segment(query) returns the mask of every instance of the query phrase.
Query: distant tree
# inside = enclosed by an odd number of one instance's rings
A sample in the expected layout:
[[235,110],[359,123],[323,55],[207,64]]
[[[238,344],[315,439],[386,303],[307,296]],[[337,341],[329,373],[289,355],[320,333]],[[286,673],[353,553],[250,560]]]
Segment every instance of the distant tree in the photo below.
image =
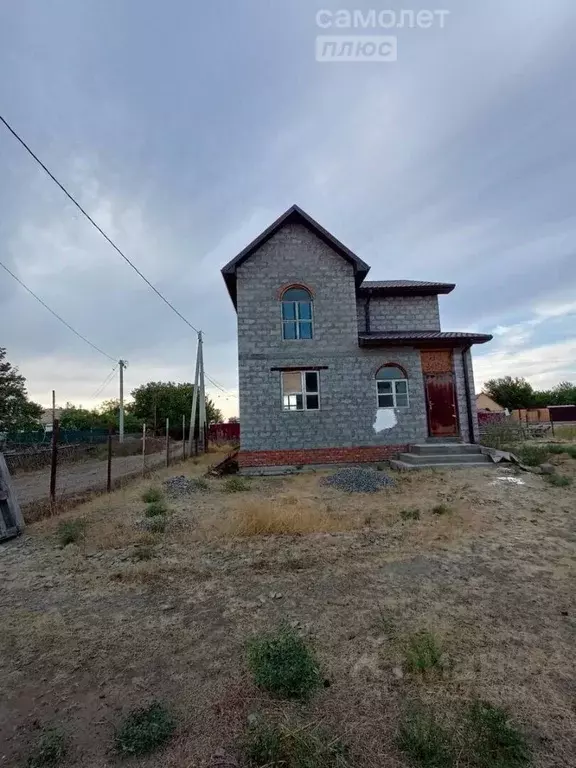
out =
[[101,415],[94,409],[92,410],[86,409],[81,406],[76,406],[68,401],[60,413],[59,424],[61,429],[71,429],[85,431],[96,429],[101,429],[107,426]]
[[501,406],[510,410],[533,407],[536,399],[534,390],[532,386],[526,379],[517,377],[506,376],[504,377],[490,380],[485,383],[483,389],[487,394]]
[[548,399],[547,405],[576,405],[576,384],[570,382],[564,381],[555,386],[548,394]]
[[239,417],[234,416],[228,418],[228,423],[239,423]]
[[0,347],[0,431],[28,430],[38,428],[43,411],[41,406],[29,400],[25,384],[25,377],[18,373],[18,369],[12,366],[6,359],[6,349]]
[[[119,399],[110,399],[103,401],[98,409],[98,412],[105,423],[107,427],[111,426],[117,431],[119,428]],[[134,406],[133,402],[125,403],[124,414],[124,427],[125,433],[141,433],[143,420],[135,416],[133,410]]]
[[[170,424],[174,426],[181,424],[183,414],[189,420],[194,386],[190,383],[158,382],[150,382],[133,390],[131,394],[133,401],[131,411],[135,417],[145,422],[151,428],[155,430],[164,428],[166,418],[170,418]],[[222,414],[207,397],[206,406],[208,423],[221,422]]]

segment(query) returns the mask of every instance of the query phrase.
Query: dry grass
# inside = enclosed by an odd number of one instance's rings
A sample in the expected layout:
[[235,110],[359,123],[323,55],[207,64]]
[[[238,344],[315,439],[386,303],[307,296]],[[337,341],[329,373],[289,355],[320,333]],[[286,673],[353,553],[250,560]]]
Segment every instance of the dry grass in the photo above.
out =
[[[407,767],[394,739],[405,706],[415,700],[439,713],[461,711],[477,697],[507,708],[527,733],[535,750],[535,768],[572,768],[576,742],[572,659],[574,643],[574,520],[576,486],[551,488],[544,477],[521,473],[522,486],[497,479],[512,474],[501,467],[453,472],[432,471],[396,476],[397,486],[372,495],[343,493],[321,485],[319,474],[251,480],[249,492],[229,494],[223,490],[224,480],[209,479],[210,492],[171,499],[166,532],[155,536],[142,531],[142,490],[172,474],[200,477],[217,456],[183,464],[28,528],[25,537],[7,543],[2,550],[3,587],[0,632],[0,697],[3,701],[3,755],[7,765],[23,765],[37,740],[38,727],[64,727],[72,736],[70,763],[98,768],[110,765],[111,738],[124,713],[160,699],[178,720],[178,733],[161,754],[134,759],[133,768],[212,768],[209,757],[218,748],[237,755],[249,714],[258,713],[277,721],[287,716],[317,724],[350,746],[349,764],[357,768]],[[326,683],[300,713],[293,703],[274,701],[251,682],[246,663],[246,640],[285,621],[313,644]],[[442,661],[439,673],[413,674],[406,656],[407,639],[425,630],[442,639]],[[87,519],[86,539],[61,549],[55,534],[60,520]],[[560,455],[553,460],[561,475],[574,475],[576,463]],[[421,517],[403,521],[401,511],[418,509]],[[451,514],[433,514],[437,505],[449,506]],[[152,557],[138,561],[134,552],[142,549]]]

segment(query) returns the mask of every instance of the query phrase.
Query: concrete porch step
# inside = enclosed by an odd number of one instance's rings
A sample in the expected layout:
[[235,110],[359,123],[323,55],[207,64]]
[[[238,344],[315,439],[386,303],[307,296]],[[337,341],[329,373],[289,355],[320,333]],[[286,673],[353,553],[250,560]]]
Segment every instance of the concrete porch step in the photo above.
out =
[[482,454],[479,446],[470,444],[458,443],[433,443],[415,444],[410,447],[410,452],[419,455],[424,455],[428,456],[435,455],[444,455],[453,454],[457,455],[468,454]]
[[440,464],[482,464],[491,462],[489,457],[485,456],[479,451],[469,453],[465,452],[457,452],[435,453],[431,454],[403,453],[399,454],[398,459],[408,464],[419,466],[426,466]]
[[392,468],[403,471],[413,471],[421,469],[448,469],[483,468],[487,468],[491,466],[497,466],[489,461],[487,462],[452,462],[442,463],[442,462],[422,464],[413,464],[405,462],[401,460],[390,460],[389,463]]

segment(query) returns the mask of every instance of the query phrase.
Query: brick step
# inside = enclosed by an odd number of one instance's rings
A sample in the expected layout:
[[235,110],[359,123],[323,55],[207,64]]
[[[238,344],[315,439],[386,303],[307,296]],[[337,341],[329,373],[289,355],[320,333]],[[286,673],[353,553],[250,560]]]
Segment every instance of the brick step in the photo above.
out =
[[432,455],[465,454],[481,454],[480,447],[476,445],[460,443],[438,443],[434,444],[426,443],[424,444],[415,444],[410,447],[410,452],[419,455],[424,455],[428,456]]
[[440,464],[483,464],[491,462],[489,457],[482,454],[479,451],[474,453],[448,453],[425,455],[420,455],[413,453],[401,453],[397,458],[405,463],[413,465],[422,466]]

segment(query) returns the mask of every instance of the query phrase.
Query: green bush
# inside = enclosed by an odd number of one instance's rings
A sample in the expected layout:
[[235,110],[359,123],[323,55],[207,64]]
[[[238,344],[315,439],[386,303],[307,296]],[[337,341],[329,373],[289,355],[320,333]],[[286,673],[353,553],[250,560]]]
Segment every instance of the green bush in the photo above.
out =
[[168,509],[164,501],[154,501],[148,503],[145,512],[146,517],[153,517],[166,514]]
[[37,747],[33,753],[28,758],[26,764],[27,768],[54,768],[60,764],[64,759],[68,750],[68,738],[64,732],[58,728],[53,728],[44,730]]
[[413,764],[422,768],[451,768],[456,765],[456,751],[452,734],[442,725],[438,722],[433,714],[424,712],[413,711],[406,714],[400,726],[397,737],[397,745],[400,750],[405,753]]
[[520,462],[528,466],[538,466],[541,464],[546,462],[549,457],[550,453],[547,445],[525,443],[516,447],[512,452],[517,456]]
[[420,511],[415,508],[412,509],[400,510],[400,515],[403,520],[420,520]]
[[201,491],[208,491],[210,488],[209,484],[206,479],[202,477],[192,478],[190,481],[190,485],[193,489]]
[[422,631],[412,635],[408,640],[405,650],[405,657],[407,669],[412,672],[425,672],[431,669],[441,667],[442,649],[435,635],[427,631]]
[[142,496],[142,500],[147,503],[156,502],[160,502],[163,497],[163,493],[159,488],[155,487],[150,487],[143,492]]
[[546,479],[549,484],[556,487],[569,487],[572,483],[572,478],[556,474],[546,475]]
[[248,643],[248,665],[258,686],[270,692],[286,698],[306,698],[321,683],[319,669],[313,652],[293,629],[285,625],[274,633],[255,637]]
[[559,443],[553,443],[546,445],[547,449],[550,454],[561,455],[566,454],[570,456],[571,458],[576,459],[576,445],[563,444]]
[[305,727],[292,728],[260,722],[251,727],[245,740],[243,751],[248,765],[252,768],[346,768],[349,764],[346,758],[347,750],[339,740],[328,739],[324,733],[317,728]]
[[57,533],[60,544],[63,548],[69,544],[76,543],[84,538],[87,525],[87,521],[82,519],[71,520],[61,521],[58,526]]
[[229,478],[224,482],[223,486],[223,490],[228,493],[241,492],[250,490],[250,485],[249,481],[244,478],[238,476],[234,476]]
[[509,715],[503,709],[482,701],[476,701],[469,708],[465,718],[465,745],[464,750],[470,754],[469,763],[476,768],[523,768],[531,764],[531,751],[524,734],[514,725],[510,722]]
[[161,703],[155,702],[148,707],[135,710],[128,714],[117,730],[115,736],[115,744],[117,752],[124,758],[149,754],[165,744],[172,736],[176,727],[176,723],[170,712]]
[[451,511],[450,507],[445,504],[442,503],[437,505],[432,508],[432,513],[439,516],[447,514],[449,514]]

